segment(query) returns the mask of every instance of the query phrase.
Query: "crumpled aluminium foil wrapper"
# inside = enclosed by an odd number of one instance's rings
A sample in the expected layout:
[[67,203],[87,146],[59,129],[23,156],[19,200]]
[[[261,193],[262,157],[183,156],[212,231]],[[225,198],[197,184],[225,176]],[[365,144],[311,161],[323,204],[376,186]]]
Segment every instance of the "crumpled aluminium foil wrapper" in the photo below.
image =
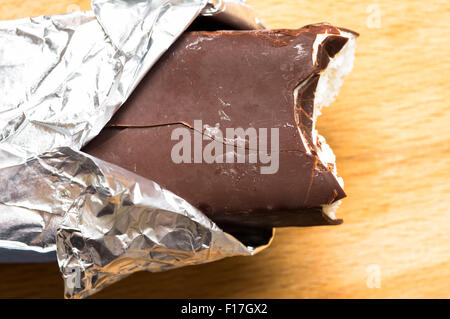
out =
[[[84,297],[138,270],[160,271],[183,266],[213,261],[227,256],[250,255],[261,249],[246,247],[232,236],[222,231],[203,214],[184,200],[153,182],[114,165],[105,162],[69,148],[61,148],[53,152],[45,153],[30,159],[23,165],[13,166],[2,170],[2,175],[10,181],[5,185],[0,185],[0,200],[18,206],[29,206],[35,208],[48,206],[65,213],[62,221],[57,228],[57,251],[58,261],[65,280],[65,297]],[[14,192],[14,185],[19,183],[24,186]]]
[[84,154],[78,150],[98,134],[157,60],[199,14],[214,15],[247,28],[260,28],[261,24],[251,13],[250,9],[240,1],[190,0],[92,0],[93,11],[0,22],[0,179],[0,247],[27,250],[43,253],[57,249],[58,261],[65,279],[66,297],[84,297],[137,270],[159,271],[181,266],[202,263],[233,255],[251,255],[263,248],[246,247],[236,239],[222,231],[204,215],[179,197],[132,173]]

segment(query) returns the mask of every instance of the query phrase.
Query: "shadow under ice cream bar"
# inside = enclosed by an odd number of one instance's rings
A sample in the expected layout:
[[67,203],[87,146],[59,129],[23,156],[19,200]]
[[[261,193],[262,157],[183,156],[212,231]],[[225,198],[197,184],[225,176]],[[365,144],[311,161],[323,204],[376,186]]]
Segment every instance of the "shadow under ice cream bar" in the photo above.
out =
[[[337,175],[334,154],[315,129],[315,123],[322,107],[330,104],[336,95],[344,77],[352,69],[356,34],[350,31],[323,24],[307,26],[298,30],[282,30],[185,32],[156,64],[100,135],[84,148],[85,152],[109,162],[116,164],[154,181],[183,198],[204,212],[215,222],[226,230],[238,225],[248,227],[305,226],[341,223],[333,216],[340,199],[345,197],[341,180]],[[234,153],[234,160],[204,161],[205,147],[214,145],[218,158]],[[270,158],[263,163],[259,159],[261,141],[266,142],[264,154]],[[228,136],[225,132],[241,127],[241,135]],[[201,137],[200,161],[194,150]],[[178,147],[181,159],[173,160],[174,147]],[[264,167],[274,168],[275,163],[277,168],[266,174],[262,174]],[[257,132],[257,142],[253,144],[250,132]],[[187,143],[185,148],[179,143]],[[265,129],[266,135],[260,138]]]

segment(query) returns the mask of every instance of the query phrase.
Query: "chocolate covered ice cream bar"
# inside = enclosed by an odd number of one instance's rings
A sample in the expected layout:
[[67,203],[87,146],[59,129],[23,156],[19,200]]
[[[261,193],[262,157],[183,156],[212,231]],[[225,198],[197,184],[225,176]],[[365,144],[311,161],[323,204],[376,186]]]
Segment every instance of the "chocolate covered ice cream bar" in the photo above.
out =
[[116,164],[154,181],[193,204],[225,230],[240,226],[261,228],[291,226],[306,226],[341,223],[333,214],[344,195],[342,179],[337,176],[334,154],[314,127],[322,107],[331,104],[340,87],[344,76],[350,72],[353,63],[356,33],[324,24],[307,26],[298,30],[282,30],[187,32],[165,53],[98,137],[85,147],[84,151],[103,160]]

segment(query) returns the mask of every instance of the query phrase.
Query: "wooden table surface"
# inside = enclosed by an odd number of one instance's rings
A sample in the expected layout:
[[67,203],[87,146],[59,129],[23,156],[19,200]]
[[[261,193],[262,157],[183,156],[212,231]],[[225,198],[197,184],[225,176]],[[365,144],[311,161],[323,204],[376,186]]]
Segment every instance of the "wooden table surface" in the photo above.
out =
[[[338,171],[345,181],[345,189],[348,195],[337,214],[346,221],[342,226],[278,229],[273,244],[255,257],[236,257],[213,263],[155,274],[145,272],[137,273],[99,293],[93,297],[196,298],[450,298],[450,81],[450,5],[448,1],[329,0],[249,0],[269,28],[295,28],[312,23],[325,21],[361,32],[354,71],[347,78],[336,101],[319,119],[318,127],[337,155]],[[63,297],[63,285],[57,265],[53,264],[0,265],[0,297]],[[7,19],[90,9],[90,0],[0,0],[0,19]]]

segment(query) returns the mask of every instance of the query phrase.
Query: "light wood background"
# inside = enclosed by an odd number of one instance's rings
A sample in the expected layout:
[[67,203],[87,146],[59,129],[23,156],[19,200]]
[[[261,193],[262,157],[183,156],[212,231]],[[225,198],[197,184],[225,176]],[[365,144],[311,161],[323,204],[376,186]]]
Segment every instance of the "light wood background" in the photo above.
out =
[[[324,21],[361,32],[354,71],[346,80],[337,100],[319,119],[319,130],[336,152],[339,173],[345,179],[345,189],[348,195],[338,213],[346,222],[340,227],[325,227],[278,229],[272,246],[255,257],[237,257],[213,263],[156,274],[138,273],[106,289],[94,297],[260,298],[450,298],[450,81],[450,3],[446,0],[439,1],[409,0],[398,1],[382,0],[363,1],[359,0],[320,1],[308,0],[254,0],[248,2],[254,6],[269,28],[296,28],[307,24]],[[0,265],[0,297],[62,297],[63,285],[56,264]],[[90,8],[88,0],[0,0],[0,20]],[[373,268],[375,264],[381,272],[381,288],[368,288],[367,281]]]

